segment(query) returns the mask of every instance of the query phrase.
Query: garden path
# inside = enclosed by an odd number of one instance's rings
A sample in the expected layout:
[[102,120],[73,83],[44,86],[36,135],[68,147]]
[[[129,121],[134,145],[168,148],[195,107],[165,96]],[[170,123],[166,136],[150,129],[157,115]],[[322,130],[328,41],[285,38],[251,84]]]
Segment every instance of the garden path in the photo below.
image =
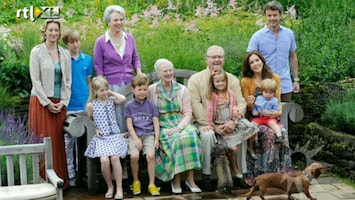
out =
[[[344,183],[340,180],[336,178],[331,174],[323,175],[318,179],[312,181],[312,185],[310,191],[313,197],[317,198],[319,200],[355,200],[355,187],[353,187]],[[137,196],[133,196],[129,193],[125,193],[124,198],[132,200],[195,200],[199,199],[204,200],[219,199],[240,200],[245,199],[240,196],[248,191],[248,189],[238,189],[233,191],[233,195],[227,195],[221,194],[217,192],[203,192],[199,194],[193,194],[186,191],[181,195],[171,195],[168,185],[163,184],[162,187],[161,196],[157,197],[153,197],[148,195],[144,190],[142,191],[144,194]],[[86,189],[81,187],[77,187],[68,189],[64,194],[64,200],[104,200],[104,191],[100,194],[94,195],[89,195]],[[285,193],[275,189],[276,190],[269,190],[266,199],[271,200],[286,200],[287,196]],[[307,198],[303,193],[292,195],[297,200],[306,200]],[[256,196],[252,197],[253,200],[260,200],[260,198]]]

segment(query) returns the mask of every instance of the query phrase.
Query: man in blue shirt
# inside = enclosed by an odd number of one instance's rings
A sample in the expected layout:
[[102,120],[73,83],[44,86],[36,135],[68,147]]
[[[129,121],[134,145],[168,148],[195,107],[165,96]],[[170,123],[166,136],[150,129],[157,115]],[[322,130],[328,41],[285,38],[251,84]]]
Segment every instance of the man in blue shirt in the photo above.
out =
[[[260,51],[266,59],[268,65],[272,68],[273,72],[279,75],[281,79],[282,90],[281,93],[281,101],[285,102],[289,102],[292,98],[292,92],[296,93],[300,91],[298,68],[298,59],[296,53],[296,49],[297,47],[294,34],[292,30],[280,25],[283,9],[282,5],[276,1],[272,1],[267,3],[265,7],[265,12],[268,24],[254,34],[250,40],[247,52],[252,52],[250,51],[256,50]],[[293,84],[292,81],[290,71],[290,63],[292,67],[293,77]]]
[[[68,30],[63,37],[63,41],[68,47],[71,55],[72,67],[72,92],[68,108],[67,114],[69,115],[75,113],[81,113],[85,112],[87,102],[89,98],[91,83],[93,72],[93,60],[91,56],[83,53],[80,50],[81,46],[80,33],[75,30]],[[74,153],[75,139],[70,134],[66,133],[65,136],[65,146],[67,157],[68,170],[70,182],[70,186],[75,186],[76,179],[76,172],[74,162]]]

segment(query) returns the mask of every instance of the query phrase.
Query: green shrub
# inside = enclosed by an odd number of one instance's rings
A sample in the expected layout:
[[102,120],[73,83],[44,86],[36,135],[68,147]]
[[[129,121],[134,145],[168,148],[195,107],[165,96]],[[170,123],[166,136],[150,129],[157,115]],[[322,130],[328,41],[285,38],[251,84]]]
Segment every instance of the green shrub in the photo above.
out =
[[343,98],[339,100],[332,100],[327,104],[326,109],[321,119],[323,124],[333,130],[340,131],[355,135],[355,134],[353,130],[355,130],[355,95],[355,90],[352,90]]
[[312,82],[316,81],[323,82],[333,82],[354,76],[355,61],[351,55],[354,55],[355,37],[354,19],[355,17],[355,1],[351,0],[334,1],[330,0],[316,0],[307,2],[312,2],[308,9],[299,14],[304,17],[302,17],[299,25],[293,27],[298,45],[298,55],[300,66],[300,75],[303,82]]
[[22,44],[13,37],[9,37],[0,40],[0,78],[1,86],[5,88],[6,92],[7,90],[11,96],[28,97],[30,88],[31,87],[29,75],[29,69],[27,65],[24,65],[24,62],[28,60],[28,56],[24,58],[24,53]]

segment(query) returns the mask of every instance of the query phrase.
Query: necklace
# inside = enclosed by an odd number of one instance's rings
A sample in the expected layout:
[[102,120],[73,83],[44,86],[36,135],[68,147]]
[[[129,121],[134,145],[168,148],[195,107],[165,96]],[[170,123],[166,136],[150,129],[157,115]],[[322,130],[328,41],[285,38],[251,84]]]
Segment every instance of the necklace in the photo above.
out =
[[49,48],[49,46],[46,42],[45,44],[46,46],[50,56],[51,56],[54,62],[54,63],[58,63],[60,58],[60,54],[59,50],[58,45],[54,45],[56,46],[53,48]]
[[112,32],[110,30],[109,35],[113,45],[118,49],[120,48],[123,42],[123,36],[122,31],[119,35],[119,36],[118,40],[117,38],[113,36]]

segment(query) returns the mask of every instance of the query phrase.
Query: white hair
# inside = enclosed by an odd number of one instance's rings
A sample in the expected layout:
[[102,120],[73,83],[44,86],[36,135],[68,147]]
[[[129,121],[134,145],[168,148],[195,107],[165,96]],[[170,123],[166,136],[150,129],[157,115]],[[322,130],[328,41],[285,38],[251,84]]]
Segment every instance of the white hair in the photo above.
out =
[[154,67],[156,72],[159,72],[160,68],[162,64],[167,63],[171,65],[173,68],[173,63],[169,60],[165,58],[161,58],[159,59],[155,62]]
[[126,14],[125,9],[118,5],[112,5],[107,7],[104,13],[104,20],[108,25],[110,21],[110,17],[113,12],[117,12],[121,14],[122,14],[124,19],[126,18]]

